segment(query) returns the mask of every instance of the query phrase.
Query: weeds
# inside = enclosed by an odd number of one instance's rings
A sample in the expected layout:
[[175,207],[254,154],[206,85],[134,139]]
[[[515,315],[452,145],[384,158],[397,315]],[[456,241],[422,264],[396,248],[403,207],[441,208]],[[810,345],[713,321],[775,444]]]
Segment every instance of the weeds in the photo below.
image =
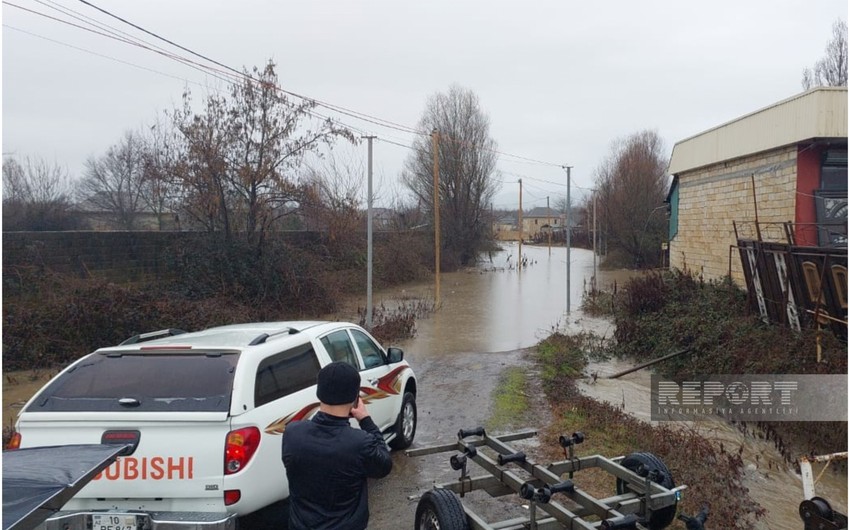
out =
[[[395,307],[388,307],[384,302],[373,308],[372,325],[370,332],[379,342],[386,344],[393,341],[414,337],[416,332],[415,324],[417,319],[425,318],[435,311],[435,302],[418,298],[400,299]],[[366,308],[358,308],[359,325],[366,327]]]
[[[658,373],[678,381],[710,374],[847,374],[846,344],[827,332],[821,336],[825,362],[816,363],[816,331],[809,329],[795,332],[762,322],[748,311],[746,295],[728,279],[707,282],[687,272],[651,273],[633,279],[624,287],[625,295],[618,296],[615,309],[616,343],[611,346],[612,353],[631,356],[639,360],[648,360],[689,347],[693,353],[671,359],[655,366]],[[818,454],[847,450],[847,422],[781,422],[759,425],[789,463],[794,462],[800,454]]]
[[[764,510],[750,498],[742,482],[743,461],[740,453],[726,451],[724,447],[717,447],[695,431],[676,429],[666,426],[654,426],[636,419],[609,404],[596,401],[580,393],[574,383],[583,366],[584,351],[593,341],[589,336],[569,336],[555,334],[538,344],[537,351],[542,370],[544,387],[553,406],[556,422],[542,433],[543,446],[549,448],[547,458],[558,459],[562,457],[556,449],[558,435],[580,431],[586,435],[586,442],[578,448],[582,454],[601,454],[609,457],[647,450],[660,457],[670,469],[677,484],[682,483],[689,485],[685,499],[680,505],[683,512],[695,513],[704,505],[710,505],[713,520],[725,522],[724,528],[742,530],[751,528],[755,521],[763,516]],[[581,486],[595,495],[608,496],[614,492],[614,483],[605,473],[591,472]]]
[[[333,312],[339,299],[365,282],[365,274],[356,254],[365,252],[365,244],[327,247],[320,241],[306,241],[298,247],[279,241],[270,241],[259,252],[240,243],[208,238],[174,250],[171,266],[178,280],[170,283],[126,285],[53,273],[42,267],[10,267],[3,277],[3,370],[44,369],[66,364],[99,347],[115,345],[135,334],[166,328],[179,328],[191,331],[220,325],[250,321],[268,321],[317,316]],[[418,279],[425,270],[421,265],[422,239],[406,234],[390,234],[375,243],[377,286]],[[415,319],[428,311],[427,302],[412,302],[379,322],[377,334],[387,341],[415,335]]]

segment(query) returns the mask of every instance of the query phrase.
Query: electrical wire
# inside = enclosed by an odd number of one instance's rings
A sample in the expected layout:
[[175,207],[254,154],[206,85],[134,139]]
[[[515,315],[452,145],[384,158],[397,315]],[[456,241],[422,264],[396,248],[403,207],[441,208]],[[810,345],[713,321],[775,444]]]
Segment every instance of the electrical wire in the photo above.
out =
[[[275,89],[283,93],[325,108],[337,113],[382,127],[396,130],[409,134],[427,136],[429,133],[382,118],[293,92],[276,85]],[[138,30],[194,56],[226,70],[218,72],[219,76],[223,74],[239,79],[244,78],[253,82],[260,82],[245,72],[241,72],[227,65],[162,36],[92,3],[87,0],[78,0],[83,4]],[[98,34],[140,47],[159,54],[209,70],[214,70],[207,65],[203,65],[189,59],[164,52],[162,48],[125,39],[100,31],[96,31],[31,10],[4,0],[4,4],[26,10],[36,14]],[[501,156],[531,163],[560,167],[560,165],[553,163],[480,146],[469,145],[462,142],[467,147],[492,152]],[[459,141],[450,137],[444,136],[449,141]],[[67,15],[79,19],[79,17],[65,13]]]

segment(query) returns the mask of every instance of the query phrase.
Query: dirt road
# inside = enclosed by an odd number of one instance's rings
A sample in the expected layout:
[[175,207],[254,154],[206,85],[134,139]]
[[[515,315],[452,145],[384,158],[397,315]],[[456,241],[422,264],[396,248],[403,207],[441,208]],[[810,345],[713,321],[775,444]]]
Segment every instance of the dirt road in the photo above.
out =
[[[486,426],[491,415],[492,394],[504,370],[511,367],[519,367],[532,371],[536,369],[526,350],[518,350],[501,353],[468,353],[447,355],[422,361],[411,359],[419,381],[418,401],[419,423],[413,448],[454,442],[459,429]],[[437,483],[455,480],[459,474],[448,466],[451,453],[412,458],[399,451],[393,454],[394,469],[389,477],[370,482],[370,530],[391,530],[413,528],[415,511],[419,496]],[[475,494],[465,497],[464,502],[490,520],[514,517],[525,512],[516,499],[493,501],[485,494]],[[504,431],[541,428],[548,423],[548,409],[538,388],[534,387],[534,376],[528,391],[531,403],[525,418],[520,419]]]

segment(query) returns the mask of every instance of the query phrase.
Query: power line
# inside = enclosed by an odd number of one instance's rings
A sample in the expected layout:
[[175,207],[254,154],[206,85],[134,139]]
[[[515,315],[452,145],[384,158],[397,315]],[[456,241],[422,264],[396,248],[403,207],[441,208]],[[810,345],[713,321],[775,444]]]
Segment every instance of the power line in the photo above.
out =
[[[97,6],[86,0],[79,0],[80,2],[147,34],[163,41],[184,51],[218,66],[235,73],[237,75],[246,77],[252,81],[256,82],[257,80],[250,76],[218,61],[201,54],[146,29],[106,10]],[[379,118],[355,111],[336,105],[331,104],[286,90],[278,86],[280,91],[306,101],[310,101],[340,113],[379,125],[400,130],[406,132],[424,135],[423,132]]]
[[3,24],[3,27],[13,30],[47,41],[96,56],[147,71],[153,73],[200,86],[205,86],[198,82],[193,81],[153,69],[123,60],[80,47],[41,35],[7,24]]
[[[117,40],[158,54],[200,70],[228,83],[234,83],[236,79],[246,79],[252,82],[260,82],[246,72],[241,72],[227,65],[175,42],[94,4],[86,0],[78,0],[83,4],[123,23],[133,28],[225,70],[221,71],[211,67],[166,51],[162,48],[133,37],[125,38],[117,35],[115,31],[130,36],[126,33],[109,26],[104,27],[75,11],[68,12],[48,6],[76,19],[97,27],[101,32],[64,20],[3,0],[4,4],[111,39]],[[283,93],[338,113],[382,127],[420,136],[428,136],[430,133],[384,119],[290,91],[275,84],[275,89]],[[514,154],[495,149],[472,145],[445,135],[444,140],[456,142],[471,148],[486,151],[525,162],[556,167],[561,165],[554,163]],[[360,130],[355,127],[343,123],[347,129]],[[70,13],[76,13],[86,18],[82,19]],[[307,111],[310,115],[322,117],[323,116]]]

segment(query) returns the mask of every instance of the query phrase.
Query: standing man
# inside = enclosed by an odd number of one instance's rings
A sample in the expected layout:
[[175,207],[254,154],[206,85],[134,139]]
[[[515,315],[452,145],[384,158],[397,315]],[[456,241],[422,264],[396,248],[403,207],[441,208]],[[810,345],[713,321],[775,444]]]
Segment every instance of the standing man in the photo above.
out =
[[[317,377],[317,396],[320,402],[319,412],[310,420],[294,422],[287,426],[282,439],[282,459],[285,466],[290,489],[289,530],[365,530],[369,516],[368,507],[367,478],[383,478],[392,470],[392,460],[381,432],[368,414],[364,402],[359,398],[360,376],[355,367],[343,362],[334,362],[322,368]],[[351,416],[359,422],[360,430],[352,428],[349,422]]]

